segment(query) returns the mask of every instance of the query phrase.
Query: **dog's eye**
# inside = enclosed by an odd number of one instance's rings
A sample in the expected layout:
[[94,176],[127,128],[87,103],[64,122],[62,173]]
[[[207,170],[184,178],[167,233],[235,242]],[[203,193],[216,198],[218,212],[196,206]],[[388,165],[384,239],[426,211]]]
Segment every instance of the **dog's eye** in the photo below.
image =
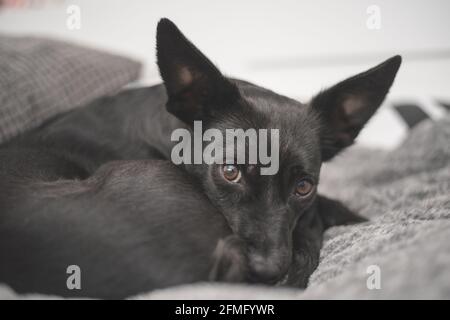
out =
[[304,197],[310,194],[313,189],[313,184],[308,180],[306,179],[302,179],[297,182],[295,193],[298,195],[302,197]]
[[238,183],[241,178],[241,173],[237,166],[228,164],[223,166],[223,177],[227,180],[231,182]]

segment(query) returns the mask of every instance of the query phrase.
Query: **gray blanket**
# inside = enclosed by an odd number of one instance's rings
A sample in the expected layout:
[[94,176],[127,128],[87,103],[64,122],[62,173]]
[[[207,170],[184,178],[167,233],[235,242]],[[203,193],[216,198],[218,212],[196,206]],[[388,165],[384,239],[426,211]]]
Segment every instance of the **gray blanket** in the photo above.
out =
[[[370,222],[359,225],[333,228],[327,231],[319,266],[311,277],[308,289],[302,290],[256,286],[205,284],[189,285],[151,292],[133,298],[146,299],[340,299],[392,299],[396,298],[407,299],[450,299],[450,117],[435,123],[430,121],[422,123],[414,129],[408,139],[395,151],[385,152],[352,148],[324,167],[321,184],[322,193],[341,200],[360,214],[369,218]],[[0,290],[0,297],[7,298],[18,297],[9,289],[3,286]]]

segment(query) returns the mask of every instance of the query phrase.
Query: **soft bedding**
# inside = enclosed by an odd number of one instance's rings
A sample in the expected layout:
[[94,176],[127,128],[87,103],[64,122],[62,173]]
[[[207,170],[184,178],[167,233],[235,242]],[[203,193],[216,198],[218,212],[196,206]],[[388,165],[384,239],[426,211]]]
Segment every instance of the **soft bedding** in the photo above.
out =
[[117,93],[124,86],[138,79],[141,67],[140,63],[128,58],[53,39],[23,36],[21,37],[0,35],[0,143],[10,140],[15,136],[38,126],[53,116],[87,104],[97,98]]

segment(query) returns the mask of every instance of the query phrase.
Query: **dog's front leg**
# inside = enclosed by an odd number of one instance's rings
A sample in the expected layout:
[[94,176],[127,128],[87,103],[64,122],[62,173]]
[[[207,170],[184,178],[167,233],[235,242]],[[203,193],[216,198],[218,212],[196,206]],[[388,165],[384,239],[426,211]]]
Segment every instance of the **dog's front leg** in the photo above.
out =
[[317,267],[319,263],[320,251],[322,243],[324,229],[322,221],[314,210],[311,214],[310,221],[300,221],[297,224],[293,234],[293,253],[291,265],[287,274],[287,275],[280,284],[281,285],[293,286],[300,288],[306,288],[310,276]]
[[310,276],[318,266],[323,238],[323,234],[325,230],[333,226],[354,224],[367,221],[367,219],[356,214],[339,201],[318,195],[315,203],[309,211],[298,222],[293,234],[293,253],[292,262],[288,273],[281,284],[303,288],[307,287],[308,281]]
[[247,256],[245,243],[237,235],[231,235],[221,240],[220,239],[213,254],[213,265],[209,277],[210,281],[227,282],[245,282],[247,278],[246,274],[247,272]]
[[317,201],[317,209],[325,229],[327,229],[333,226],[348,225],[360,223],[368,221],[367,219],[359,215],[351,210],[344,204],[337,200],[332,199],[319,195]]

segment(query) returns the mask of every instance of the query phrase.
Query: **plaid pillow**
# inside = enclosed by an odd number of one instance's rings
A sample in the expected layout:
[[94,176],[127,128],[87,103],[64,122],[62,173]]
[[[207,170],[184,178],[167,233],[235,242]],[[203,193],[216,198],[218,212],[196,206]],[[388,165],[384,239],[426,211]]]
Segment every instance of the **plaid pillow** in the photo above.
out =
[[138,78],[141,67],[140,63],[123,57],[54,40],[30,37],[12,37],[0,35],[0,143],[5,141],[24,131],[38,126],[50,117],[88,103],[98,97],[115,93],[126,84]]

